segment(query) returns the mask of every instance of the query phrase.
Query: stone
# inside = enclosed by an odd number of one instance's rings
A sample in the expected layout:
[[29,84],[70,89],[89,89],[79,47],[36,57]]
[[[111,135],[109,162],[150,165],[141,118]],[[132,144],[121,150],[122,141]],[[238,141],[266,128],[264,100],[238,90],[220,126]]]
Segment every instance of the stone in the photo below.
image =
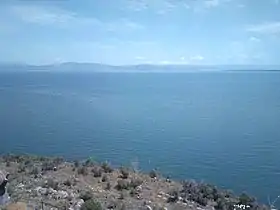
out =
[[146,205],[146,209],[148,210],[152,210],[152,207],[148,205]]

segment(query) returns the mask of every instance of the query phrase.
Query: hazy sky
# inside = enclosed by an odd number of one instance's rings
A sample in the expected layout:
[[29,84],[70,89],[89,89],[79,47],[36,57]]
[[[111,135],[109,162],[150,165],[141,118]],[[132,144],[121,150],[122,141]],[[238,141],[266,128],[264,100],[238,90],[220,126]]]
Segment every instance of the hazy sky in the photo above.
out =
[[280,0],[274,0],[21,0],[17,1],[9,0],[0,0],[0,62],[21,62],[35,64],[40,64],[72,61],[77,62],[98,62],[112,64],[131,64],[144,63],[167,64],[171,63],[182,64],[280,64]]

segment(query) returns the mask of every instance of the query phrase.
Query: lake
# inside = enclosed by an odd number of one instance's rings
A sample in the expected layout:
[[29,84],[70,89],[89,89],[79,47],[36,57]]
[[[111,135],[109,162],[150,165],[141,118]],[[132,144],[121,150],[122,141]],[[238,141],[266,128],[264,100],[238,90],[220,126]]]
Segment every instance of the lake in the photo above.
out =
[[267,203],[267,196],[276,197],[280,192],[280,72],[217,72],[183,73],[78,73],[49,72],[7,73],[1,72],[0,77],[0,132],[1,140],[0,153],[33,153],[43,155],[58,155],[72,160],[93,157],[101,161],[108,160],[115,165],[138,165],[140,169],[146,171],[157,167],[164,174],[176,179],[196,179],[212,183],[222,187],[233,189],[237,193],[245,191]]

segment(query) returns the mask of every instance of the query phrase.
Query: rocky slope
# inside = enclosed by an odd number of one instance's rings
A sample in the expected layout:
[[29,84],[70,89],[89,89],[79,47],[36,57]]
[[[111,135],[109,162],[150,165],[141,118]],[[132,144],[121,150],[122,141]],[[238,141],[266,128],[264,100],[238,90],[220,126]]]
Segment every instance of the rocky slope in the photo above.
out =
[[147,174],[138,172],[132,169],[122,167],[118,168],[113,168],[107,163],[97,163],[89,160],[85,161],[66,162],[61,158],[50,158],[25,155],[5,155],[0,158],[0,170],[6,173],[10,173],[10,179],[7,190],[11,198],[9,205],[0,207],[3,209],[13,210],[22,209],[40,209],[99,210],[103,209],[136,210],[162,210],[164,209],[173,210],[228,209],[271,209],[266,206],[258,204],[256,200],[245,194],[238,196],[233,195],[230,191],[221,190],[214,186],[204,183],[198,183],[194,181],[190,181],[176,182],[160,176],[155,170]]

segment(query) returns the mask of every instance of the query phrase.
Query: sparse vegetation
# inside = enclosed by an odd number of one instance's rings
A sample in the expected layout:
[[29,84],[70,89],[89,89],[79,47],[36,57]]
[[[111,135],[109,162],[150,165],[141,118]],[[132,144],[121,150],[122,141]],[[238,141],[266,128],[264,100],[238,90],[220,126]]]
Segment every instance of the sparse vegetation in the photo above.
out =
[[50,171],[54,170],[55,166],[55,164],[51,161],[44,161],[42,164],[42,171]]
[[64,185],[68,186],[68,187],[72,186],[72,181],[70,179],[66,179],[68,180],[64,181]]
[[101,167],[105,173],[112,173],[113,172],[113,168],[108,164],[110,163],[105,162],[101,164]]
[[59,183],[52,178],[51,178],[47,179],[48,180],[44,183],[43,187],[51,188],[55,190],[58,190],[59,188]]
[[[165,178],[158,176],[157,170],[152,170],[148,175],[136,172],[123,167],[114,171],[108,163],[104,163],[99,166],[96,162],[93,167],[90,163],[85,164],[71,163],[63,162],[62,159],[33,157],[23,156],[5,156],[7,162],[0,160],[1,168],[11,172],[11,180],[7,187],[7,190],[13,201],[30,199],[31,202],[37,202],[43,198],[49,200],[59,209],[71,208],[76,209],[75,205],[83,206],[82,209],[91,209],[100,208],[104,205],[109,209],[110,206],[117,210],[122,208],[127,209],[151,209],[162,209],[166,206],[169,209],[188,209],[189,204],[196,206],[207,209],[214,208],[218,210],[228,210],[239,209],[238,205],[248,205],[253,210],[268,210],[268,207],[259,205],[255,199],[244,193],[237,197],[229,191],[219,189],[213,185],[191,181],[186,181],[181,183],[174,181],[166,182]],[[11,166],[6,166],[8,160]],[[58,167],[56,171],[51,167]],[[84,175],[89,176],[78,176],[77,174]],[[71,169],[76,169],[74,173]],[[41,172],[41,167],[44,168]]]
[[78,160],[75,160],[74,163],[74,167],[77,168],[81,165],[80,164]]
[[88,175],[88,170],[86,166],[81,166],[83,167],[79,167],[77,171],[78,174],[81,175],[85,176]]
[[93,199],[92,199],[85,201],[85,203],[81,206],[81,210],[102,210],[102,208],[101,204],[97,201]]
[[178,201],[179,199],[179,194],[178,190],[173,189],[173,190],[168,193],[170,197],[168,198],[167,202],[170,202],[168,203],[172,202],[173,203]]
[[157,173],[154,169],[150,171],[149,176],[152,178],[156,178],[157,177]]
[[123,180],[118,180],[117,182],[116,189],[119,190],[128,190],[130,186],[130,184],[128,180],[125,180],[121,179]]
[[35,166],[31,169],[30,174],[35,176],[35,178],[38,174],[39,176],[40,170],[38,167]]
[[96,166],[96,167],[93,168],[92,171],[94,177],[101,177],[102,175],[102,169]]
[[107,182],[109,178],[108,177],[105,173],[102,177],[102,181],[101,179],[102,182]]
[[81,193],[79,197],[85,201],[89,200],[93,198],[93,196],[92,192],[88,191],[85,191]]
[[139,178],[132,178],[130,182],[130,186],[131,188],[135,188],[139,186],[143,183],[143,180]]
[[108,190],[112,189],[111,188],[111,183],[109,182],[107,182],[105,189]]
[[120,176],[121,178],[126,179],[129,177],[129,170],[127,168],[121,167],[120,170],[121,175]]

